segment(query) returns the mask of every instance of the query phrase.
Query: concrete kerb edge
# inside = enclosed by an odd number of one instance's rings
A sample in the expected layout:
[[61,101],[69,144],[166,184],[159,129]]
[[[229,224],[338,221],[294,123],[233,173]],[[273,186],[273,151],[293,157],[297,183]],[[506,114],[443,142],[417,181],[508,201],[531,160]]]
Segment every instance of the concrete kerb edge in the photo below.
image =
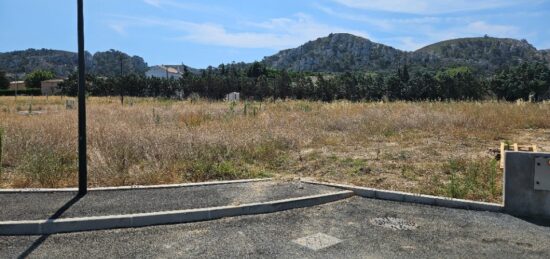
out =
[[11,235],[38,235],[108,229],[141,227],[157,225],[183,223],[212,220],[227,217],[268,213],[298,208],[308,207],[341,200],[353,196],[355,192],[348,190],[324,194],[257,203],[252,203],[235,206],[224,206],[207,208],[158,212],[107,216],[72,218],[66,218],[51,220],[0,221],[0,235],[4,236]]
[[479,202],[466,200],[449,198],[427,195],[417,194],[402,192],[375,189],[373,188],[361,187],[350,185],[338,184],[306,180],[301,180],[302,182],[310,184],[322,185],[332,187],[353,191],[356,195],[367,198],[386,200],[393,201],[412,203],[435,206],[459,209],[463,209],[481,211],[500,212],[504,212],[504,206],[500,204],[483,202]]
[[[115,191],[134,190],[157,189],[172,188],[193,187],[215,185],[220,185],[242,183],[260,182],[265,181],[270,181],[274,178],[262,178],[260,179],[247,179],[239,180],[217,181],[204,182],[192,183],[174,184],[160,185],[140,185],[130,186],[108,187],[103,187],[89,188],[88,191]],[[79,188],[25,188],[21,189],[0,189],[0,194],[11,193],[42,193],[65,192],[77,192]]]

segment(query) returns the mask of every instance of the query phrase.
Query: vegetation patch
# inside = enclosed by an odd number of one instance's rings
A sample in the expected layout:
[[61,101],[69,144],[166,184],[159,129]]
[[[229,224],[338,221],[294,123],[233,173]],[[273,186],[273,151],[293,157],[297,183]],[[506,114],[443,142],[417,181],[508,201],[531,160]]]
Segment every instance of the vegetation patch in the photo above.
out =
[[[276,101],[218,102],[203,100],[187,100],[183,101],[149,98],[126,98],[126,105],[121,105],[117,97],[88,97],[88,148],[89,182],[91,186],[109,186],[158,184],[265,177],[311,177],[319,180],[353,184],[375,188],[495,202],[502,201],[502,175],[492,150],[498,149],[501,141],[524,144],[537,144],[542,151],[550,149],[550,103],[468,102],[357,102],[341,101],[329,103],[308,101],[282,100]],[[76,186],[77,164],[77,111],[65,107],[66,97],[21,97],[0,97],[0,128],[4,129],[0,187],[61,187]],[[16,110],[27,111],[32,99],[32,111],[39,108],[44,112],[39,116],[20,116]]]

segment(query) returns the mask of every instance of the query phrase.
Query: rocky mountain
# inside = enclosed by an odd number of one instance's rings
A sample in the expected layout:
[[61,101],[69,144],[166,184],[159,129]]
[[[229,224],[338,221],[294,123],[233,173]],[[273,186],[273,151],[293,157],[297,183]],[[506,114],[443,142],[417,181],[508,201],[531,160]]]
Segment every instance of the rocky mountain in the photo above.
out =
[[140,74],[144,74],[148,70],[148,66],[142,58],[138,56],[129,56],[128,54],[112,49],[104,52],[97,52],[93,55],[92,62],[90,69],[91,73],[103,76],[109,76],[107,77],[122,75],[131,73]]
[[[77,70],[78,62],[78,58],[77,53],[66,51],[47,49],[28,49],[28,50],[0,53],[0,70],[12,74],[22,74],[29,73],[35,70],[45,70],[52,71],[58,77],[66,77]],[[85,54],[85,60],[87,67],[91,73],[103,76],[111,76],[116,74],[120,74],[122,62],[122,73],[135,73],[142,74],[147,70],[148,66],[140,56],[130,56],[122,52],[114,50],[110,50],[105,52],[98,52],[93,55],[87,52]]]
[[[504,66],[517,65],[526,61],[544,61],[543,55],[534,47],[525,40],[521,40],[502,38],[494,38],[486,36],[485,37],[456,39],[439,42],[422,48],[410,54],[413,60],[417,62],[428,64],[432,63],[439,66],[466,65],[477,68],[483,71],[494,71]],[[430,57],[431,62],[423,62],[422,57]]]
[[349,34],[340,33],[336,34],[331,34],[327,37],[308,42],[302,46],[292,49],[284,50],[272,56],[264,58],[263,62],[268,66],[279,69],[287,69],[297,71],[334,72],[339,72],[368,69],[373,70],[386,70],[395,67],[399,62],[404,61],[407,56],[406,52],[381,44],[373,42],[367,39]]
[[[404,51],[357,36],[344,33],[336,33],[306,43],[296,48],[281,51],[262,60],[265,65],[277,69],[286,69],[296,71],[324,72],[373,71],[377,72],[392,71],[406,64],[412,69],[418,68],[435,69],[464,65],[474,68],[482,73],[492,73],[505,66],[516,65],[526,61],[540,61],[550,63],[550,50],[538,50],[525,40],[486,37],[453,39],[432,44],[414,51]],[[0,53],[0,70],[12,74],[28,73],[39,68],[52,71],[59,77],[65,77],[76,70],[77,64],[77,54],[73,52],[45,49],[27,49],[29,50]],[[130,56],[125,53],[113,50],[103,52],[98,52],[94,54],[86,53],[86,62],[90,72],[103,76],[111,76],[129,73],[143,74],[147,69],[147,65],[141,56]],[[237,63],[230,66],[245,68],[251,64]],[[190,72],[197,74],[203,70],[188,68]],[[173,65],[172,67],[183,70],[183,66]]]
[[[39,69],[52,71],[58,76],[66,76],[75,71],[78,64],[78,58],[76,53],[72,52],[58,50],[44,49],[28,49],[28,50],[0,53],[0,70],[14,74],[22,74],[31,72]],[[92,64],[92,55],[86,51],[85,58],[88,65]]]
[[433,44],[412,52],[399,50],[389,46],[373,42],[367,39],[349,34],[339,33],[315,40],[293,49],[284,50],[272,56],[266,57],[261,61],[268,66],[278,69],[287,69],[297,71],[336,72],[364,70],[373,71],[386,71],[397,68],[405,63],[413,67],[437,68],[461,65],[467,65],[488,73],[493,72],[504,66],[516,65],[524,61],[539,61],[548,60],[549,52],[539,51],[526,41],[521,40],[486,37],[454,39]]

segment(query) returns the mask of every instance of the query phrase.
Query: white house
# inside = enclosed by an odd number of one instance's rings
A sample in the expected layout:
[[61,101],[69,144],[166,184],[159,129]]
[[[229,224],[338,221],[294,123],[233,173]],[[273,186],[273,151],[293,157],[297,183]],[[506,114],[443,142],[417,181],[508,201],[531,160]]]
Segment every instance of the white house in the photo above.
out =
[[228,101],[239,101],[240,99],[240,93],[238,92],[232,92],[230,93],[225,96],[225,100]]
[[171,78],[178,79],[182,76],[182,73],[176,69],[172,67],[164,66],[160,65],[162,66],[154,66],[152,67],[145,73],[147,77],[167,78]]

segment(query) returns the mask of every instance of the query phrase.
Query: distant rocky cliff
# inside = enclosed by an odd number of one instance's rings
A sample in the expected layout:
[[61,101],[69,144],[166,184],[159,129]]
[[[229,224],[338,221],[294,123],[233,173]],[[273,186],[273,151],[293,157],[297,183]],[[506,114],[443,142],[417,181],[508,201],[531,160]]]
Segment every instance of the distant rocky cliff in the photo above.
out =
[[296,48],[281,51],[275,55],[264,58],[263,62],[269,67],[299,71],[335,72],[364,70],[365,71],[384,71],[395,68],[406,63],[412,66],[420,66],[428,68],[434,68],[464,65],[476,68],[483,72],[492,72],[504,66],[515,65],[525,61],[549,61],[549,51],[539,51],[525,40],[506,39],[486,37],[454,39],[433,44],[412,52],[403,51],[350,34],[340,33],[317,39]]
[[[0,70],[10,73],[29,73],[35,70],[45,70],[52,71],[58,77],[65,77],[77,70],[78,62],[78,58],[77,53],[73,52],[47,49],[28,49],[28,50],[0,53]],[[105,52],[96,52],[93,56],[87,52],[85,54],[85,60],[89,72],[104,76],[110,76],[120,74],[121,68],[121,59],[122,61],[122,69],[123,73],[135,73],[142,74],[147,70],[148,66],[140,56],[130,56],[122,52],[114,50],[110,50]]]

